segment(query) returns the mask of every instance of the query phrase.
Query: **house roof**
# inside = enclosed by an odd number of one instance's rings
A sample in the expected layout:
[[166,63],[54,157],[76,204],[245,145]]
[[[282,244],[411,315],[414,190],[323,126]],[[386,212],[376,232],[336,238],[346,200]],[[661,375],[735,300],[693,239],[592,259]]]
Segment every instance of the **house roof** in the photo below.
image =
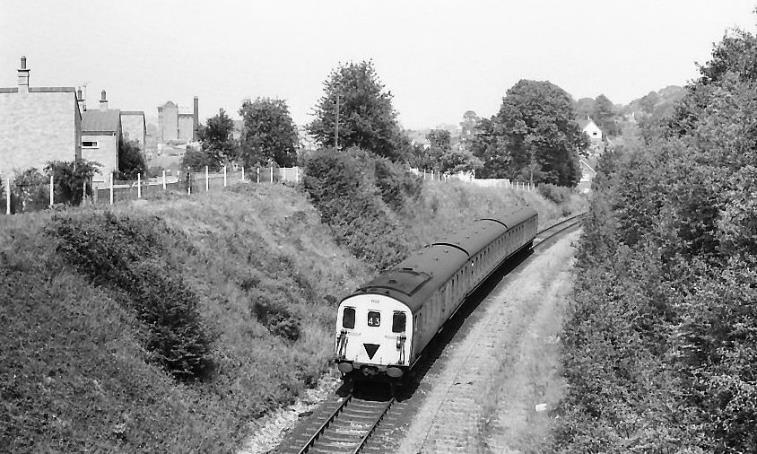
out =
[[120,110],[114,109],[104,110],[106,111],[94,110],[83,111],[81,127],[82,133],[93,132],[117,132],[120,128]]

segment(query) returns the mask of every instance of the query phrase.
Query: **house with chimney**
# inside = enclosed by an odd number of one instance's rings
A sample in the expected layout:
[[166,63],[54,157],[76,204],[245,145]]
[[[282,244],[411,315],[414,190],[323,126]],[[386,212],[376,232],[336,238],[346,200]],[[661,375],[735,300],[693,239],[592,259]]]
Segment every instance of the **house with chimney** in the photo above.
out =
[[99,163],[100,167],[93,177],[93,186],[101,186],[109,184],[111,174],[119,171],[118,162],[119,142],[122,137],[121,112],[117,109],[109,109],[106,91],[102,90],[98,108],[94,109],[88,109],[83,105],[81,132],[81,140],[82,158]]
[[105,90],[101,90],[101,96],[97,108],[88,109],[84,98],[79,89],[78,94],[80,112],[82,112],[81,141],[82,157],[87,160],[96,162],[100,164],[98,172],[93,176],[93,186],[101,186],[109,184],[111,174],[120,171],[118,163],[121,141],[131,141],[137,144],[140,150],[144,153],[146,138],[146,125],[144,111],[125,111],[110,108]]
[[18,86],[8,88],[0,88],[0,173],[4,178],[31,168],[43,169],[50,161],[70,161],[81,157],[82,117],[79,106],[75,87],[33,87],[30,82],[30,70],[25,57],[21,57],[18,73]]

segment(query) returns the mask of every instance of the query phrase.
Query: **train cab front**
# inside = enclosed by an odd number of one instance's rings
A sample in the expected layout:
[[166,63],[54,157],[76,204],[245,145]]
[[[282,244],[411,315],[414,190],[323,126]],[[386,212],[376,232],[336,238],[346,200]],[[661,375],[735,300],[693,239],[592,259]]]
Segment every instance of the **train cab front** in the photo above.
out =
[[359,294],[347,298],[340,304],[337,317],[335,350],[337,367],[343,375],[355,380],[384,381],[394,382],[402,379],[407,373],[412,344],[410,333],[412,333],[410,310],[403,303],[385,295],[367,294]]

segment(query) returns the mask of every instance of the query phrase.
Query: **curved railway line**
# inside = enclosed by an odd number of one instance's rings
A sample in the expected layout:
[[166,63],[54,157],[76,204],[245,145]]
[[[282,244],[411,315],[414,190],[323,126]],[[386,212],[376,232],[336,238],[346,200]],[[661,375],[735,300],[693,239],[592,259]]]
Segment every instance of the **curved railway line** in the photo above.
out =
[[[363,452],[373,434],[386,417],[395,401],[394,395],[381,395],[356,397],[352,389],[344,396],[334,396],[320,406],[318,410],[302,423],[297,430],[288,436],[274,452],[281,453],[312,454],[342,453],[347,454],[355,454]],[[533,243],[534,248],[544,245],[550,240],[578,225],[586,214],[581,214],[568,218],[538,232]]]

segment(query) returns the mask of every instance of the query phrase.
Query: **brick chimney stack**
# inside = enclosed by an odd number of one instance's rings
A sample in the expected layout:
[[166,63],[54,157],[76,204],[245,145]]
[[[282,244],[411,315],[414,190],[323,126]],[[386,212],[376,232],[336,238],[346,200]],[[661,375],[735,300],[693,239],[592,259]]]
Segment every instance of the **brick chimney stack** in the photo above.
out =
[[82,113],[86,111],[86,105],[82,90],[83,89],[79,88],[77,90],[77,101],[79,108],[80,112],[82,112]]
[[18,70],[18,86],[19,93],[29,93],[29,83],[30,71],[27,67],[26,57],[22,55],[20,62],[21,67]]
[[102,89],[101,94],[101,98],[99,102],[101,112],[102,111],[107,111],[108,109],[108,102],[106,98],[106,91]]
[[193,141],[197,141],[199,137],[198,136],[199,130],[198,132],[199,127],[198,108],[198,97],[196,96],[194,97],[193,120]]

